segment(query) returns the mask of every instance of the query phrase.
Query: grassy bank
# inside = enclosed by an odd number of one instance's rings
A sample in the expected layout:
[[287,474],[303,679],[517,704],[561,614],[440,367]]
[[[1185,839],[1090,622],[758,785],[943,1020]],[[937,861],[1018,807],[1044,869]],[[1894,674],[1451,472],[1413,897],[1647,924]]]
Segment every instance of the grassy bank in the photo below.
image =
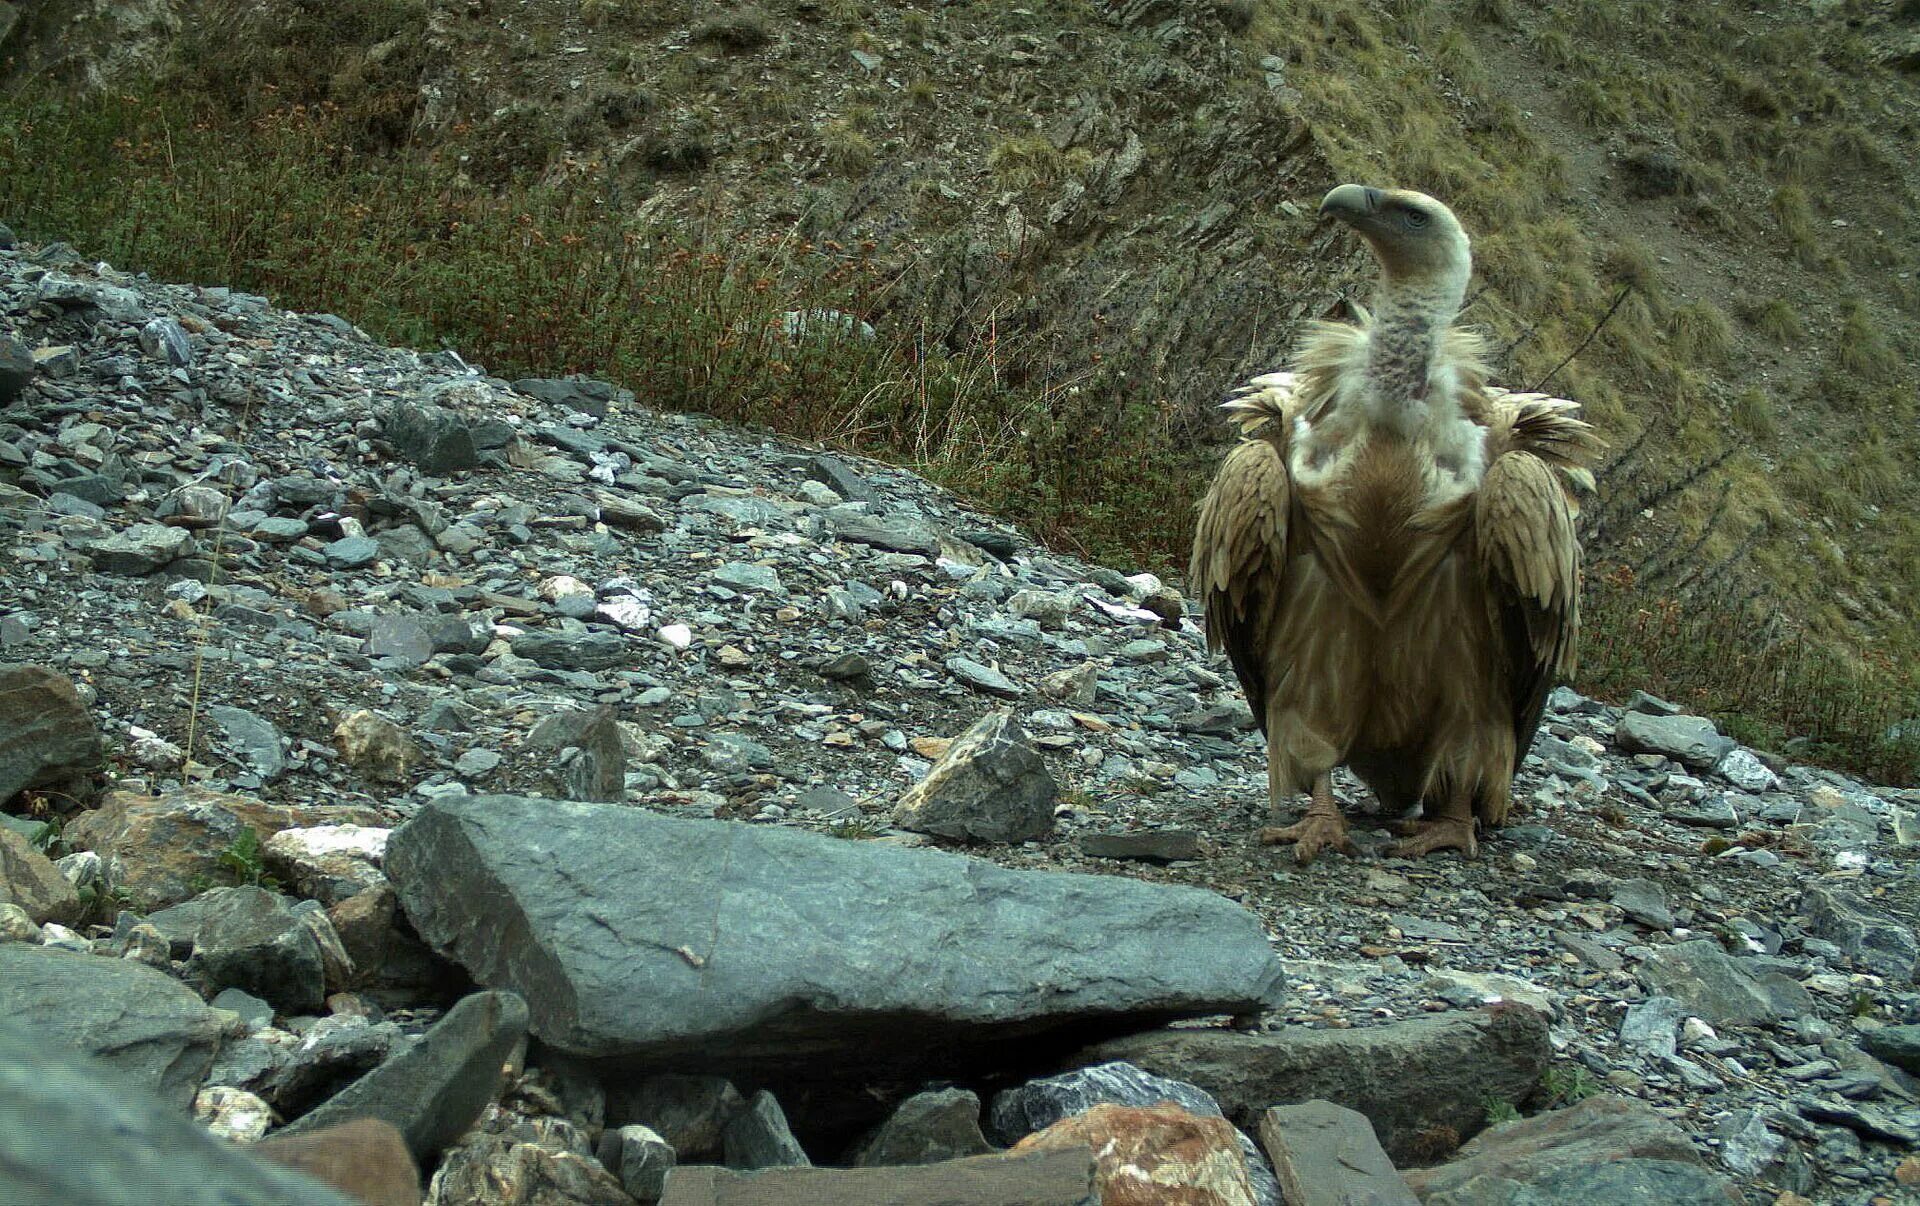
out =
[[[361,145],[340,113],[322,104],[236,107],[185,93],[0,109],[0,217],[30,240],[66,239],[122,268],[266,293],[286,307],[342,313],[385,342],[450,348],[504,376],[581,372],[620,382],[654,407],[697,412],[838,445],[910,466],[1065,547],[1130,568],[1178,566],[1189,538],[1192,502],[1216,454],[1171,440],[1171,416],[1097,380],[1062,377],[1047,349],[1001,338],[990,321],[964,346],[944,348],[895,314],[877,337],[789,338],[788,315],[827,311],[859,317],[885,309],[892,285],[870,248],[809,244],[787,231],[743,228],[721,213],[694,227],[634,218],[612,204],[590,171],[562,185],[484,193],[429,155],[388,153]],[[1720,716],[1741,736],[1774,748],[1795,737],[1813,754],[1889,781],[1911,782],[1920,768],[1920,743],[1885,739],[1891,723],[1920,712],[1912,675],[1896,663],[1855,660],[1762,622],[1751,598],[1677,577],[1633,573],[1621,558],[1599,558],[1590,588],[1583,688],[1613,695],[1644,687]]]

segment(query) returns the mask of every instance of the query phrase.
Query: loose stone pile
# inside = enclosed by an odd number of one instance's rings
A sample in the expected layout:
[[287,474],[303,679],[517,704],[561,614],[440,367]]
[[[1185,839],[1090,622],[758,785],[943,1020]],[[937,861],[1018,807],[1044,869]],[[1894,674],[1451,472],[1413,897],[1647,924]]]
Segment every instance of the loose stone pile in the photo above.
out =
[[[0,1153],[132,1083],[154,1097],[123,1146],[134,1170],[149,1136],[179,1167],[236,1168],[230,1149],[175,1141],[188,1113],[224,1141],[259,1142],[372,1202],[425,1168],[432,1202],[881,1201],[1144,1202],[1128,1178],[1187,1186],[1203,1202],[1336,1201],[1345,1192],[1453,1203],[1800,1197],[1869,1203],[1920,1181],[1913,796],[1757,754],[1650,696],[1619,709],[1560,690],[1517,783],[1518,815],[1477,860],[1388,861],[1363,817],[1360,856],[1301,867],[1250,840],[1265,799],[1264,757],[1249,715],[1170,588],[1048,554],[909,473],[669,414],[594,381],[492,379],[454,357],[377,347],[336,316],[287,314],[255,296],[127,278],[55,245],[0,256],[0,1045],[55,1062],[31,1100],[1,1092]],[[339,1166],[395,1174],[347,1186]]]

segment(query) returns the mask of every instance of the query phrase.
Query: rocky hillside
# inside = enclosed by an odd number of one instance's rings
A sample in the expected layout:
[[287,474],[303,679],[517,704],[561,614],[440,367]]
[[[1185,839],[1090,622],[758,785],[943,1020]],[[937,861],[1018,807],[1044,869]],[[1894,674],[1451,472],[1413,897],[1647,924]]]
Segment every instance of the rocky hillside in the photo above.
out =
[[[431,1176],[432,1202],[739,1201],[736,1169],[790,1168],[753,1184],[761,1202],[867,1191],[898,1202],[963,1177],[984,1201],[1120,1201],[1126,1168],[1157,1168],[1211,1202],[1279,1202],[1280,1185],[1338,1186],[1436,1202],[1674,1200],[1884,1202],[1920,1179],[1913,795],[1762,757],[1654,697],[1617,709],[1562,689],[1520,774],[1518,816],[1477,859],[1387,860],[1384,821],[1343,781],[1363,854],[1304,866],[1250,838],[1264,811],[1264,755],[1244,706],[1171,588],[1051,554],[907,472],[648,407],[591,379],[498,379],[452,355],[380,347],[336,315],[291,313],[237,290],[161,285],[7,238],[0,254],[0,649],[0,1008],[10,1084],[0,1107],[51,1120],[134,1080],[160,1099],[114,1156],[140,1160],[137,1134],[234,1177],[266,1175],[179,1137],[181,1116],[299,1163]],[[5,1123],[0,1168],[65,1156],[16,1142],[39,1127]],[[334,1129],[352,1117],[385,1118],[395,1132]],[[68,1067],[72,1048],[105,1058],[106,1071]]]
[[[1771,748],[1796,741],[1906,776],[1920,760],[1892,726],[1919,707],[1907,665],[1920,642],[1907,598],[1920,583],[1920,516],[1904,483],[1914,455],[1915,164],[1914,12],[1889,0],[1814,5],[1517,3],[1506,0],[1052,0],[1048,4],[951,6],[818,0],[727,6],[609,0],[359,0],[346,4],[51,0],[2,18],[9,96],[25,101],[162,74],[161,95],[198,98],[245,123],[292,103],[337,117],[328,144],[373,160],[435,163],[434,196],[518,196],[556,189],[594,212],[629,215],[638,229],[702,230],[709,246],[800,245],[861,258],[877,282],[856,307],[891,348],[984,351],[995,381],[1029,391],[1030,405],[947,479],[1044,526],[1051,539],[1174,559],[1220,429],[1205,412],[1229,382],[1281,360],[1298,325],[1362,291],[1363,258],[1309,221],[1312,202],[1337,178],[1381,179],[1427,188],[1455,205],[1474,234],[1483,284],[1467,316],[1493,331],[1509,384],[1551,383],[1586,403],[1618,451],[1588,522],[1594,565],[1588,686],[1615,695],[1651,677]],[[269,246],[233,268],[331,306],[341,277],[364,272],[364,308],[380,307],[394,254],[450,255],[429,215],[406,213],[390,241],[286,256]],[[116,185],[37,177],[61,158],[47,147],[13,164],[15,225]],[[188,242],[243,246],[253,202],[229,218],[170,228],[159,259]],[[140,177],[174,163],[170,132],[131,133]],[[126,237],[126,205],[105,204],[94,231],[54,226],[43,238]],[[923,443],[873,438],[893,457],[930,460]],[[854,443],[890,425],[869,413],[844,424]],[[246,159],[252,140],[238,131],[215,160]],[[625,366],[568,354],[604,376]]]

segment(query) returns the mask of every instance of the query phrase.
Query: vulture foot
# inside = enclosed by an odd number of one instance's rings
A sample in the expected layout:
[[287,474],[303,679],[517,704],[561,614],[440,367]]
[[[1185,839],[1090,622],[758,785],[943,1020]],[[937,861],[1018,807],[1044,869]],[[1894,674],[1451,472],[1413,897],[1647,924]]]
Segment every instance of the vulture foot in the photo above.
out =
[[1478,848],[1474,821],[1470,819],[1442,818],[1410,822],[1405,830],[1410,836],[1389,846],[1386,852],[1389,857],[1418,858],[1443,849],[1458,849],[1468,858],[1476,857]]
[[1358,851],[1348,834],[1346,823],[1338,813],[1326,813],[1310,810],[1302,820],[1293,825],[1282,827],[1265,827],[1258,831],[1258,840],[1264,845],[1295,843],[1295,859],[1300,864],[1310,863],[1322,849],[1330,847],[1345,855],[1356,856]]

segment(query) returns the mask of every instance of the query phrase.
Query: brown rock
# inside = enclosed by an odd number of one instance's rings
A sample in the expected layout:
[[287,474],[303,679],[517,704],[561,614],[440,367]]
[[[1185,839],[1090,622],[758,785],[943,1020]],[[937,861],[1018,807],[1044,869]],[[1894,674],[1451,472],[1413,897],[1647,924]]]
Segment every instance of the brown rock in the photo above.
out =
[[1416,1206],[1418,1201],[1384,1152],[1364,1115],[1321,1100],[1268,1109],[1261,1119],[1260,1136],[1289,1206],[1345,1206],[1349,1203],[1367,1203],[1371,1206]]
[[370,1206],[421,1206],[420,1175],[399,1131],[389,1123],[373,1119],[358,1119],[322,1130],[294,1136],[272,1136],[254,1145],[254,1151],[284,1166],[294,1168],[328,1184]]
[[38,665],[0,664],[0,806],[24,788],[51,785],[95,768],[103,753],[97,727],[69,678]]
[[679,1166],[669,1174],[661,1206],[849,1206],[1100,1206],[1091,1153],[1081,1147],[1016,1154],[981,1156],[926,1165],[856,1169],[788,1168],[745,1173],[712,1166]]
[[374,977],[384,963],[393,934],[398,898],[392,886],[384,882],[327,908],[327,914],[356,972],[356,981],[364,982]]
[[403,780],[423,758],[420,749],[399,725],[369,710],[363,709],[350,713],[336,727],[333,735],[335,746],[343,761],[367,779],[390,782]]
[[1150,1108],[1103,1104],[1058,1122],[1016,1143],[1011,1153],[1088,1147],[1095,1153],[1096,1179],[1102,1206],[1253,1206],[1256,1201],[1236,1131],[1224,1118],[1196,1116],[1170,1102]]
[[1633,1159],[1656,1159],[1696,1165],[1701,1162],[1691,1141],[1680,1129],[1642,1102],[1609,1095],[1595,1096],[1566,1109],[1547,1112],[1490,1129],[1461,1148],[1455,1160],[1438,1167],[1406,1172],[1406,1183],[1421,1200],[1456,1189],[1478,1176],[1502,1178],[1525,1184],[1572,1167]]
[[231,884],[233,878],[220,857],[250,827],[261,844],[280,829],[327,820],[379,824],[379,817],[369,809],[349,807],[295,809],[243,796],[192,790],[156,798],[120,790],[106,794],[98,808],[79,816],[65,828],[65,838],[74,846],[95,851],[108,863],[108,882],[128,894],[131,909],[149,912],[185,901],[195,894],[195,883]]
[[0,904],[18,904],[35,924],[51,921],[69,925],[77,923],[82,906],[74,888],[55,866],[24,837],[10,829],[0,828]]
[[1250,1131],[1258,1126],[1261,1113],[1276,1103],[1324,1099],[1367,1116],[1387,1153],[1401,1166],[1435,1161],[1484,1126],[1488,1100],[1522,1104],[1532,1097],[1551,1056],[1545,1018],[1530,1008],[1509,1004],[1479,1010],[1454,1012],[1380,1026],[1337,1030],[1285,1029],[1265,1035],[1217,1030],[1159,1030],[1112,1040],[1080,1052],[1072,1060],[1080,1066],[1120,1059],[1155,1074],[1197,1085],[1213,1095],[1229,1119]]

